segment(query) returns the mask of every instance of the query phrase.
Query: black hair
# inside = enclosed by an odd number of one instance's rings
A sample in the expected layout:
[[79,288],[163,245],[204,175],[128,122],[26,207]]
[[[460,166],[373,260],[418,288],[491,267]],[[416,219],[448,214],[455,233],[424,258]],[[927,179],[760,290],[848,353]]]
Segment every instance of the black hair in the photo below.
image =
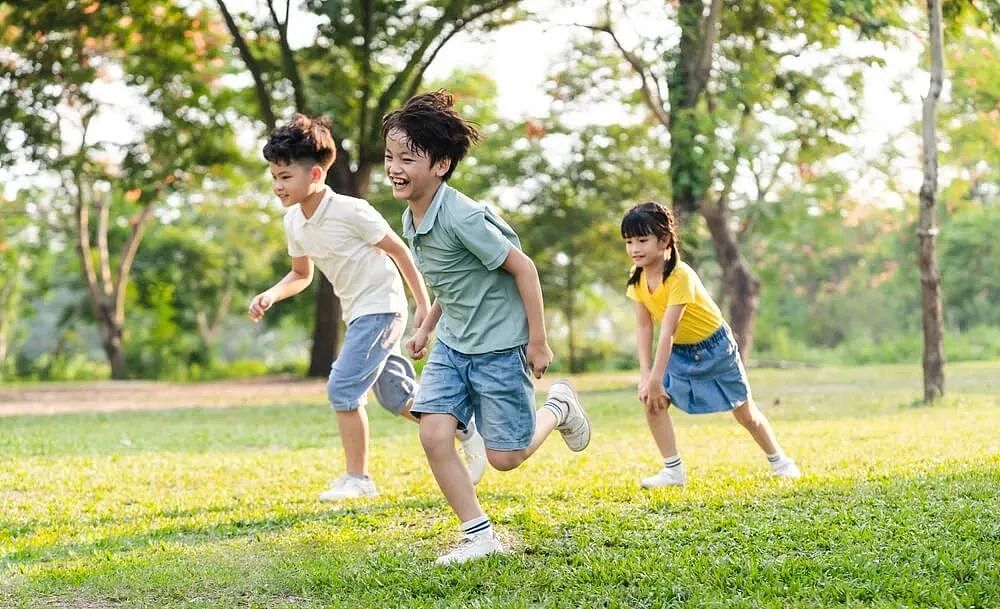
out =
[[451,161],[449,169],[443,177],[444,182],[448,180],[458,164],[468,152],[472,145],[480,141],[480,136],[473,124],[461,117],[454,108],[454,97],[442,88],[436,91],[417,95],[411,98],[399,109],[383,116],[381,134],[384,141],[391,131],[402,131],[406,136],[409,150],[426,155],[432,165],[445,157]]
[[[671,255],[664,265],[663,278],[664,282],[676,266],[679,254],[677,233],[672,212],[664,206],[656,202],[645,202],[631,208],[625,215],[621,223],[621,235],[622,239],[651,236],[668,241]],[[637,267],[628,280],[627,285],[636,285],[641,278],[642,268]]]
[[273,130],[263,148],[263,155],[266,160],[283,165],[295,162],[310,161],[328,170],[335,160],[336,150],[330,127],[330,121],[324,117],[308,117],[297,112],[289,123]]

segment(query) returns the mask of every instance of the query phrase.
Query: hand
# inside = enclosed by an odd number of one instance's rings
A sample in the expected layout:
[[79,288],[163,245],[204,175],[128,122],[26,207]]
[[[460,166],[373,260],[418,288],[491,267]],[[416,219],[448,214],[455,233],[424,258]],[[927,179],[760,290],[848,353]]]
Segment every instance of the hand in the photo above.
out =
[[640,375],[637,390],[638,398],[641,403],[645,404],[647,400],[648,393],[648,389],[647,385],[648,381],[648,374],[644,375]]
[[647,412],[652,413],[666,409],[669,405],[669,399],[665,392],[662,382],[658,376],[651,374],[645,385],[646,391],[646,396],[644,402],[646,406]]
[[419,331],[422,325],[428,314],[428,308],[426,307],[417,306],[415,309],[413,321],[413,327],[414,331]]
[[538,343],[529,342],[526,351],[526,355],[530,370],[536,379],[540,379],[550,364],[553,358],[553,353],[545,341]]
[[249,316],[254,323],[260,322],[265,312],[270,309],[273,303],[273,297],[268,290],[255,296],[251,301],[249,307]]
[[406,343],[408,353],[411,359],[418,360],[426,356],[427,352],[428,352],[427,345],[429,337],[425,331],[418,330],[414,336]]

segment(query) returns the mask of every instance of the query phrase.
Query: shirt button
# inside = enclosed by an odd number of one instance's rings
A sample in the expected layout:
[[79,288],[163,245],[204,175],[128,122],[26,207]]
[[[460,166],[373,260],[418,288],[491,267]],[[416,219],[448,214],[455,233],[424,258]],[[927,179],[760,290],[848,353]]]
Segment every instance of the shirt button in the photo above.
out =
[[700,355],[696,354],[694,357],[695,361],[700,361],[701,358]]

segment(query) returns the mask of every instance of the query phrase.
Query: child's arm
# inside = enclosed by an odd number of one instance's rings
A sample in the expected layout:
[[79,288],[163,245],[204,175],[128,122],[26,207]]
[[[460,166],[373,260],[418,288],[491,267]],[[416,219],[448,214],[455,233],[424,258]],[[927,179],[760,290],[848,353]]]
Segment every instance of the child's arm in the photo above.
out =
[[255,296],[249,306],[249,316],[255,323],[260,321],[264,314],[274,303],[299,293],[308,287],[312,281],[314,265],[308,256],[292,257],[292,267],[290,272],[269,289]]
[[641,402],[645,403],[647,394],[647,384],[652,363],[652,349],[653,327],[652,317],[644,304],[636,301],[635,305],[636,327],[636,344],[640,370],[638,389],[638,395]]
[[526,353],[529,366],[536,378],[540,378],[552,361],[553,355],[547,343],[542,295],[539,278],[534,264],[531,259],[516,247],[511,247],[505,261],[501,266],[513,276],[524,305],[527,316],[529,335],[529,340]]
[[647,396],[645,401],[647,408],[650,412],[665,409],[669,403],[662,382],[672,350],[674,336],[677,326],[686,306],[685,304],[667,306],[662,320],[658,344],[656,350],[655,359],[647,381]]
[[415,265],[410,251],[402,239],[394,233],[389,233],[374,246],[385,252],[396,264],[415,302],[415,307],[413,327],[419,329],[427,315],[430,307],[429,297],[423,279]]
[[439,300],[435,299],[435,301],[424,320],[423,324],[417,328],[417,332],[407,343],[407,348],[412,359],[420,359],[426,355],[427,351],[427,344],[430,334],[436,326],[440,318],[442,310]]

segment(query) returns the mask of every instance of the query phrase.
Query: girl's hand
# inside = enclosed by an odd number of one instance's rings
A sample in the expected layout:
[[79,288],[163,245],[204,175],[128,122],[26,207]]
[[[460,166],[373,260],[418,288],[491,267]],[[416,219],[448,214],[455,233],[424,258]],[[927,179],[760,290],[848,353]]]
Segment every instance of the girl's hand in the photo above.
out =
[[660,380],[655,375],[651,375],[651,378],[647,380],[646,387],[646,398],[644,401],[648,412],[653,413],[664,410],[669,406],[669,399]]
[[414,336],[406,343],[407,350],[411,359],[418,360],[423,358],[427,353],[427,343],[429,338],[428,333],[418,330]]
[[536,343],[529,342],[526,349],[526,355],[530,370],[536,379],[540,379],[550,364],[553,358],[553,353],[546,342]]
[[648,384],[648,375],[640,375],[638,384],[637,389],[638,398],[641,403],[645,404],[647,399],[648,393],[647,382]]

